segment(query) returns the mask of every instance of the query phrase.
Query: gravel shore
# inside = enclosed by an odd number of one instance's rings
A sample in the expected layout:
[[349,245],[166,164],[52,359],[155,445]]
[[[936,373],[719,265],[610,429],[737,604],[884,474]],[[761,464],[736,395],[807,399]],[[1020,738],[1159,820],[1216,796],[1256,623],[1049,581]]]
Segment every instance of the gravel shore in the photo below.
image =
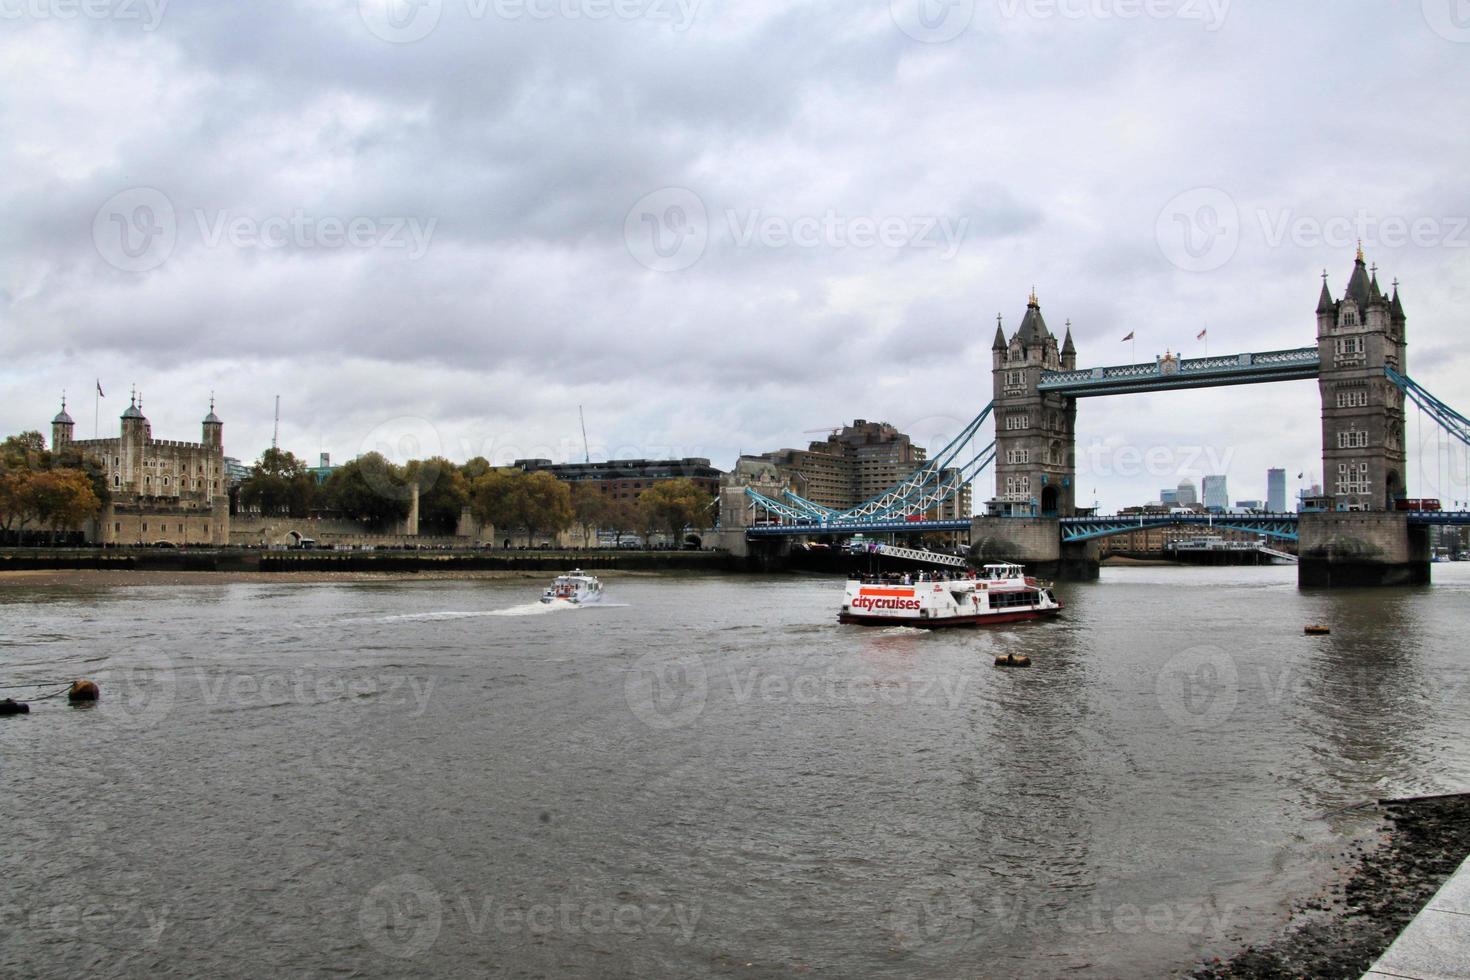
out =
[[1341,855],[1347,875],[1339,886],[1300,903],[1293,911],[1292,921],[1279,937],[1263,945],[1247,948],[1227,961],[1207,963],[1189,975],[1200,980],[1225,980],[1229,978],[1358,978],[1372,965],[1470,853],[1470,798],[1469,794],[1380,802],[1377,806],[1384,823],[1378,837],[1349,846]]

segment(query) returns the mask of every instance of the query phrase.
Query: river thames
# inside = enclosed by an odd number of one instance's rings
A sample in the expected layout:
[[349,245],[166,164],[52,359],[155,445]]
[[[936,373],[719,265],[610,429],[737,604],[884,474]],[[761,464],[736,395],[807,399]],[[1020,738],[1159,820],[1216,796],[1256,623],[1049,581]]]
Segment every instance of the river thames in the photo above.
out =
[[[43,700],[28,717],[0,720],[0,804],[6,872],[0,886],[0,976],[179,976],[332,973],[351,976],[1162,976],[1275,934],[1289,904],[1326,886],[1345,841],[1374,827],[1367,803],[1382,797],[1466,790],[1470,775],[1470,665],[1464,654],[1470,564],[1436,564],[1430,588],[1299,592],[1293,568],[1106,568],[1100,582],[1059,586],[1066,610],[1057,622],[931,633],[834,625],[843,582],[825,577],[609,576],[604,606],[547,611],[534,581],[40,585],[9,581],[0,593],[0,684],[99,679],[103,700],[88,710]],[[997,652],[1029,653],[1031,670],[996,670]],[[1332,636],[1304,637],[1304,624],[1330,623]]]

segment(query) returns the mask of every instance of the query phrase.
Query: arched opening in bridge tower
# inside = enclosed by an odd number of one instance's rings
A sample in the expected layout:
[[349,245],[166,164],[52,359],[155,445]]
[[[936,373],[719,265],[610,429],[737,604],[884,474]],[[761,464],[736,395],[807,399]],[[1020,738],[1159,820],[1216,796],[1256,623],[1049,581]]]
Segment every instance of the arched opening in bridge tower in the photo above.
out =
[[1043,516],[1056,516],[1058,511],[1058,492],[1056,487],[1050,485],[1043,488],[1041,499],[1041,509]]
[[1394,508],[1396,500],[1401,499],[1405,496],[1405,490],[1401,476],[1396,470],[1389,470],[1386,475],[1385,480],[1387,499],[1385,507],[1390,510]]

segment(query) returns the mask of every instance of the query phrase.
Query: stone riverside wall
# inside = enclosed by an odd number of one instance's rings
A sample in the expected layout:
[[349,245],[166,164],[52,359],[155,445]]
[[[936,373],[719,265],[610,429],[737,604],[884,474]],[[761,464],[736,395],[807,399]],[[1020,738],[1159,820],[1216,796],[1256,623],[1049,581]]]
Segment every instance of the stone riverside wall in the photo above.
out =
[[235,546],[256,547],[293,544],[298,538],[292,535],[293,530],[299,537],[311,538],[322,545],[369,546],[379,547],[420,546],[428,548],[473,546],[474,540],[458,536],[413,535],[400,533],[372,533],[356,521],[328,518],[311,518],[297,519],[237,514],[232,518],[230,528],[230,544]]

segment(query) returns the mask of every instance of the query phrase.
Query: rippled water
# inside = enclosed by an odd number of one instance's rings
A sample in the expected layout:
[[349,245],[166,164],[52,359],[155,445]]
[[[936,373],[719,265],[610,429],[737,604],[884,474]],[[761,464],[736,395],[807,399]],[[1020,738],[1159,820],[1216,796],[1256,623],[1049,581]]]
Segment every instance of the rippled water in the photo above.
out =
[[[1437,565],[1431,589],[1299,593],[1293,569],[1106,569],[1101,583],[1060,587],[1068,611],[1054,623],[938,633],[835,626],[841,582],[822,578],[610,578],[605,608],[551,609],[533,603],[539,583],[425,582],[39,588],[7,583],[0,592],[0,685],[98,677],[104,699],[91,710],[42,701],[27,718],[0,720],[0,975],[261,975],[331,971],[347,975],[638,976],[1105,976],[1165,974],[1272,933],[1285,903],[1321,885],[1342,836],[1369,826],[1361,803],[1389,795],[1466,789],[1470,779],[1470,661],[1464,652],[1470,565]],[[1031,670],[996,670],[998,651],[1029,652]],[[1331,623],[1331,637],[1303,637],[1304,623]]]

